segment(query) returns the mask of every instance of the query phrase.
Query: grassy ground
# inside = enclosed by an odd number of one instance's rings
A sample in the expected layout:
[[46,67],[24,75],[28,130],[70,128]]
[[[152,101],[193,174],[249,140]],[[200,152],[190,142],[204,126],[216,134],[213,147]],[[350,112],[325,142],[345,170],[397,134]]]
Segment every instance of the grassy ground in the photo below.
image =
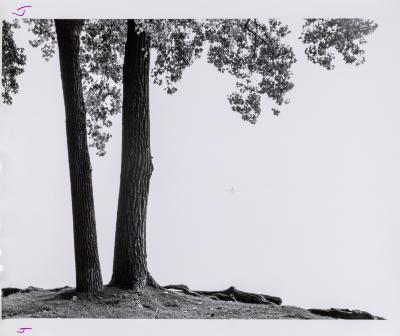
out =
[[205,297],[196,297],[172,290],[162,290],[149,287],[138,295],[132,291],[106,287],[102,294],[78,294],[70,288],[48,290],[36,289],[29,289],[8,295],[2,299],[2,318],[108,318],[151,319],[155,318],[164,319],[325,319],[323,317],[313,314],[307,310],[291,306],[282,306],[274,304],[254,304],[220,301]]

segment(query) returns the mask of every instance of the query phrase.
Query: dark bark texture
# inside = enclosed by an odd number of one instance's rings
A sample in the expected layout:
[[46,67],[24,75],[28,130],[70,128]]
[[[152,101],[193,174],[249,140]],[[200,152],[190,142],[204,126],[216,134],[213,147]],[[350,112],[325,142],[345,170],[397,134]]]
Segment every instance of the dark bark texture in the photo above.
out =
[[139,291],[146,285],[148,273],[146,255],[146,217],[150,178],[153,170],[150,146],[149,88],[150,53],[150,38],[146,32],[139,33],[136,31],[135,20],[128,20],[128,28],[123,71],[123,97],[122,120],[122,149],[120,183],[117,218],[113,270],[113,275],[110,285]]
[[61,75],[66,118],[66,128],[72,203],[75,257],[76,279],[76,290],[86,292],[96,292],[102,289],[102,279],[98,254],[93,192],[92,185],[91,166],[87,143],[86,114],[84,103],[79,62],[80,34],[83,24],[83,20],[55,20],[58,43]]

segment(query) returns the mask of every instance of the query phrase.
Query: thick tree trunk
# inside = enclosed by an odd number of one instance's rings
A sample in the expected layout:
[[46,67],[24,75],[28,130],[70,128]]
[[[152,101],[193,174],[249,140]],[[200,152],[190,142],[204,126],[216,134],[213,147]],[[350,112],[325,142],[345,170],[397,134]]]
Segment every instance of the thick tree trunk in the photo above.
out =
[[146,256],[146,218],[149,184],[153,168],[150,147],[149,91],[150,38],[146,32],[138,33],[134,20],[128,20],[128,30],[125,51],[125,58],[123,72],[123,100],[122,123],[122,149],[120,183],[116,230],[113,270],[113,275],[110,285],[133,289],[138,291],[146,285],[148,274]]
[[86,116],[83,97],[79,60],[80,34],[83,24],[83,20],[55,20],[56,31],[58,40],[61,76],[66,117],[66,128],[72,203],[76,277],[76,290],[87,292],[99,291],[102,289],[102,279],[98,254],[91,170],[91,166],[87,143]]

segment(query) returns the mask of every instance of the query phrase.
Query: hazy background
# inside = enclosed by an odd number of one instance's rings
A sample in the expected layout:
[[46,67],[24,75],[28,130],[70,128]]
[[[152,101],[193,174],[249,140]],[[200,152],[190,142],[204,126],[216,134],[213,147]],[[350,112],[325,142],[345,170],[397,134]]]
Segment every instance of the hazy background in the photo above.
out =
[[[222,289],[234,284],[239,289],[281,296],[285,304],[306,307],[341,307],[362,309],[391,319],[398,315],[399,284],[400,162],[400,118],[397,99],[399,92],[398,38],[399,24],[394,20],[381,20],[370,15],[380,25],[366,45],[366,63],[359,67],[346,65],[338,58],[336,71],[330,72],[306,60],[299,37],[302,19],[284,20],[293,31],[286,41],[294,47],[298,61],[293,67],[295,88],[290,92],[291,103],[283,108],[280,116],[275,118],[270,111],[271,101],[263,97],[263,111],[256,125],[249,125],[230,109],[226,97],[234,88],[234,79],[228,75],[222,75],[203,58],[186,71],[175,95],[169,97],[160,87],[152,86],[150,99],[152,144],[155,170],[152,178],[148,214],[148,262],[151,273],[160,284],[183,283],[195,289]],[[16,37],[19,44],[27,47],[28,59],[25,73],[19,77],[20,91],[11,107],[2,106],[0,117],[0,149],[3,171],[0,180],[0,195],[4,275],[3,286],[25,287],[30,285],[47,288],[75,284],[72,223],[64,114],[58,56],[46,64],[38,50],[34,50],[26,43],[30,35],[24,26]],[[104,282],[110,281],[112,263],[120,164],[120,117],[116,117],[113,128],[113,137],[107,148],[107,157],[99,158],[92,153],[93,176],[99,248]],[[226,191],[233,187],[239,191],[233,194]]]

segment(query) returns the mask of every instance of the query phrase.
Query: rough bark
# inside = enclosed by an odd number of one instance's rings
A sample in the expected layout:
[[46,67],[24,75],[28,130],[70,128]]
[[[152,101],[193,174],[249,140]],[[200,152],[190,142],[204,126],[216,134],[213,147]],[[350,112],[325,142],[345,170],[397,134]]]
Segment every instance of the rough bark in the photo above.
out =
[[79,62],[80,34],[83,24],[83,20],[55,20],[58,43],[61,75],[66,118],[66,128],[72,205],[76,277],[76,290],[86,292],[93,292],[102,290],[102,279],[98,253],[95,217],[90,159],[88,150],[86,124],[86,116],[81,81],[81,75]]
[[117,216],[113,270],[113,274],[110,285],[139,291],[146,285],[147,279],[146,240],[146,217],[150,178],[153,170],[150,146],[149,90],[150,50],[150,38],[146,32],[137,33],[134,20],[128,20],[128,28],[123,71],[123,96],[122,119],[122,146],[120,184]]

